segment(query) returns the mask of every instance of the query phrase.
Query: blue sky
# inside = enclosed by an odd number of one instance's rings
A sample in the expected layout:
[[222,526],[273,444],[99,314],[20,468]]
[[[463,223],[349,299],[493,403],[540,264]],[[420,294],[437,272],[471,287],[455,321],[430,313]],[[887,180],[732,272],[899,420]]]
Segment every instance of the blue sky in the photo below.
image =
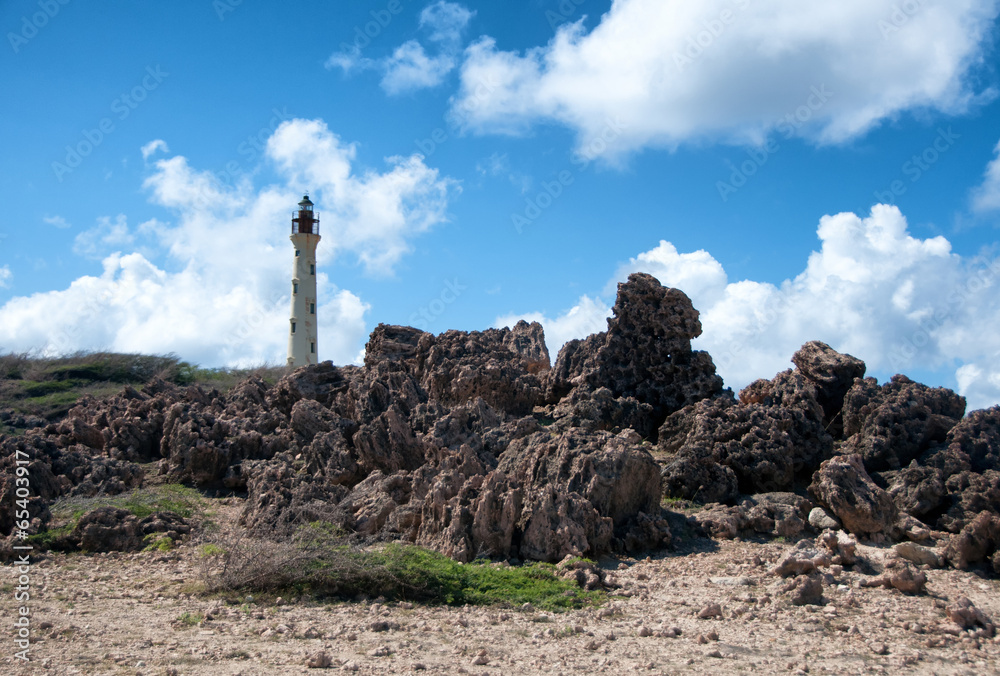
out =
[[307,188],[322,216],[320,356],[342,364],[357,360],[377,323],[412,324],[433,332],[502,326],[523,317],[543,321],[552,357],[565,341],[603,328],[618,281],[641,269],[690,294],[706,330],[697,346],[710,351],[727,383],[736,388],[789,366],[789,356],[805,340],[820,339],[864,359],[880,381],[897,372],[962,391],[976,408],[1000,402],[1000,318],[998,240],[1000,184],[996,0],[793,2],[783,0],[446,2],[106,2],[35,0],[0,4],[0,120],[0,350],[60,353],[89,348],[169,353],[209,366],[284,362],[288,318],[291,210]]

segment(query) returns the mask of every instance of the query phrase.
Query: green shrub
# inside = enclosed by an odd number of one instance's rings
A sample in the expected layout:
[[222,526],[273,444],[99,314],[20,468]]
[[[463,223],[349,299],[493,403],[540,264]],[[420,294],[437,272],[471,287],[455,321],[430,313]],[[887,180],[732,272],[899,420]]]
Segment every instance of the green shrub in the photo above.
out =
[[460,563],[438,553],[412,545],[394,544],[367,550],[349,546],[322,529],[306,525],[289,540],[281,542],[243,538],[224,544],[220,571],[208,576],[207,587],[211,591],[283,593],[290,592],[349,598],[359,595],[450,605],[521,605],[527,602],[541,609],[557,611],[594,605],[603,600],[603,593],[583,591],[575,582],[558,577],[556,567],[550,564],[536,563],[515,567],[487,562]]
[[185,627],[192,627],[202,622],[204,618],[204,615],[200,613],[183,612],[174,622],[176,624]]

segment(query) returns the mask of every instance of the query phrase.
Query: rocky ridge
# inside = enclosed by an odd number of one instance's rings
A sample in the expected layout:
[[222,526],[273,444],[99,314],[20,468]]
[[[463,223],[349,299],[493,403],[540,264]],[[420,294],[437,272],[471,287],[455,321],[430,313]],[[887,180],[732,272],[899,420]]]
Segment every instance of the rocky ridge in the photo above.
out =
[[[246,493],[241,524],[261,536],[279,536],[313,520],[332,522],[361,543],[400,540],[432,548],[464,562],[477,558],[559,561],[567,557],[641,552],[666,547],[680,535],[669,524],[691,525],[719,539],[754,534],[832,544],[840,534],[874,542],[899,542],[920,564],[907,558],[872,574],[894,588],[919,593],[919,566],[981,567],[1000,574],[1000,407],[965,414],[965,399],[946,389],[926,387],[901,375],[882,385],[865,376],[865,363],[814,340],[792,355],[793,368],[750,385],[736,396],[721,381],[708,354],[690,348],[701,329],[698,313],[683,292],[663,287],[650,275],[634,274],[620,288],[608,330],[564,345],[552,367],[540,325],[521,322],[512,328],[434,335],[408,327],[380,325],[371,333],[363,366],[319,365],[298,369],[273,385],[252,377],[226,393],[156,381],[102,400],[84,399],[63,420],[0,439],[0,536],[13,532],[15,451],[31,457],[30,533],[44,530],[52,518],[47,507],[58,497],[118,494],[143,485],[154,476],[203,488]],[[112,536],[95,534],[114,514],[91,516],[75,538],[80,547],[128,548],[151,527],[136,521]],[[828,581],[816,563],[789,590],[806,603]],[[705,505],[688,517],[668,509],[677,499]],[[184,522],[159,515],[160,530],[183,534]]]

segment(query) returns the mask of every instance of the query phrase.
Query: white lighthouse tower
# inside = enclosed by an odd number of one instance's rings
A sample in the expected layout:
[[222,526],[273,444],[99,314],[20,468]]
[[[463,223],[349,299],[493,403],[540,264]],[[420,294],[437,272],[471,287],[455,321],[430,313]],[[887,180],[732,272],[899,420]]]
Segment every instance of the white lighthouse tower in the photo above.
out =
[[293,214],[291,238],[294,248],[294,261],[292,283],[291,310],[287,362],[289,366],[296,367],[318,363],[316,251],[320,239],[318,214],[313,211],[314,205],[306,194],[298,204],[299,210]]

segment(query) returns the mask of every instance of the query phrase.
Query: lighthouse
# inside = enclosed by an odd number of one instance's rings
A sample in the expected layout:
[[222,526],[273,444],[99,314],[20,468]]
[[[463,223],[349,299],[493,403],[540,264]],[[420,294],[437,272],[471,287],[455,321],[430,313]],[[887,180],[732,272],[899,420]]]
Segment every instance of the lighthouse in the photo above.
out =
[[294,260],[292,280],[291,310],[287,362],[290,367],[297,367],[318,363],[316,251],[320,239],[318,214],[313,211],[313,203],[306,194],[298,204],[298,211],[293,213],[290,239],[294,247]]

